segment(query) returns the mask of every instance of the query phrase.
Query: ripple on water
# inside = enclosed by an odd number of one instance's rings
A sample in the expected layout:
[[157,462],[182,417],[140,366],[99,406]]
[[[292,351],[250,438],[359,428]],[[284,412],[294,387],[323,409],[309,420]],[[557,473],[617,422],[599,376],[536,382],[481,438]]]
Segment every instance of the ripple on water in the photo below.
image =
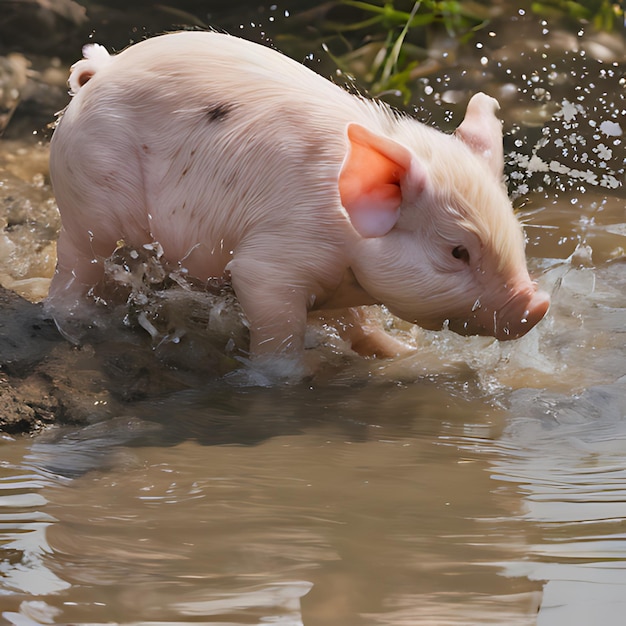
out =
[[524,575],[533,580],[546,580],[538,624],[619,624],[626,610],[626,455],[626,385],[592,387],[574,396],[566,396],[547,391],[521,390],[512,394],[511,420],[496,448],[496,456],[490,467],[493,480],[516,484],[523,499],[519,516],[530,523],[530,542],[528,556],[523,562],[505,564],[505,570],[511,575]]
[[0,573],[2,584],[0,596],[19,598],[22,594],[35,596],[53,594],[71,586],[55,574],[46,563],[46,557],[51,550],[46,537],[47,529],[57,520],[44,511],[49,501],[40,493],[43,488],[54,483],[47,472],[25,472],[5,461],[0,468],[0,545],[2,549],[0,563]]

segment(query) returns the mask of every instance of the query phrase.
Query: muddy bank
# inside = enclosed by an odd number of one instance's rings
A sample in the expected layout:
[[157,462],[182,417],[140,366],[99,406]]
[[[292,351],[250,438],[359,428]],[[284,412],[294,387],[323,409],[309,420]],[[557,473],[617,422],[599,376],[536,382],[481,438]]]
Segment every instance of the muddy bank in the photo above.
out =
[[76,378],[85,378],[85,373],[72,368],[58,367],[59,356],[66,362],[71,355],[72,349],[61,337],[52,323],[43,317],[41,305],[31,303],[11,291],[0,287],[0,430],[13,434],[37,430],[55,421],[82,421],[88,418],[86,406],[80,409],[76,401],[76,394],[67,394],[67,386]]
[[[74,346],[63,338],[52,321],[44,315],[42,305],[29,302],[11,291],[0,288],[0,431],[12,434],[32,432],[54,423],[88,423],[120,412],[125,399],[141,398],[149,392],[156,393],[156,383],[148,365],[140,360],[136,352],[132,357],[114,345],[107,348],[87,344],[80,347]],[[100,352],[102,358],[96,358],[96,352]],[[159,375],[159,388],[163,381]]]
[[[203,344],[201,349],[191,337],[181,351],[169,351],[173,344],[164,344],[156,350],[149,334],[135,328],[92,329],[87,343],[77,346],[66,340],[59,332],[55,324],[45,313],[41,304],[29,302],[12,291],[0,287],[0,432],[12,434],[35,432],[51,424],[86,424],[127,413],[133,405],[147,398],[155,399],[186,388],[200,386],[209,376],[223,373],[232,366],[232,361]],[[192,369],[196,357],[203,359],[203,364]]]

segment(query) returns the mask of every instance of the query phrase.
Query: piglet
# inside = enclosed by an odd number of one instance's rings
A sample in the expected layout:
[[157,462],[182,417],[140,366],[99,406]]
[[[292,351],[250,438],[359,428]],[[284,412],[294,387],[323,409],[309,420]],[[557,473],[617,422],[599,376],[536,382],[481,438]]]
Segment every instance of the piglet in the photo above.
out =
[[523,231],[513,212],[503,182],[502,133],[495,100],[479,92],[469,102],[465,118],[453,135],[444,134],[382,104],[351,94],[275,50],[228,35],[212,32],[180,32],[154,37],[111,57],[101,45],[86,45],[69,78],[73,98],[58,123],[51,143],[51,176],[62,219],[57,266],[47,302],[58,319],[103,280],[103,260],[110,256],[120,240],[137,247],[159,241],[166,259],[201,281],[220,276],[229,279],[250,325],[250,348],[252,356],[303,355],[307,312],[383,303],[394,315],[429,329],[440,329],[445,322],[457,333],[488,335],[504,340],[522,336],[543,318],[550,300],[530,279],[526,266]]

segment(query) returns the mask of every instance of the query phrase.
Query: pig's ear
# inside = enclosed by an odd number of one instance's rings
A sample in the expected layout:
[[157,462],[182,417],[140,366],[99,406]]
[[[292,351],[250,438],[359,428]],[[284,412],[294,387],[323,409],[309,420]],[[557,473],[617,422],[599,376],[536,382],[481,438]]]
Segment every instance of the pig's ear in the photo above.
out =
[[502,125],[496,114],[500,107],[498,101],[482,93],[477,93],[469,101],[464,119],[457,129],[455,134],[474,152],[486,161],[496,177],[501,178],[503,174],[504,161],[503,156]]
[[359,124],[351,123],[347,128],[349,148],[339,176],[339,189],[341,202],[347,213],[354,228],[362,237],[369,238],[383,236],[391,230],[397,221],[402,200],[401,180],[405,177],[411,166],[411,153],[403,146],[385,137],[375,134]]

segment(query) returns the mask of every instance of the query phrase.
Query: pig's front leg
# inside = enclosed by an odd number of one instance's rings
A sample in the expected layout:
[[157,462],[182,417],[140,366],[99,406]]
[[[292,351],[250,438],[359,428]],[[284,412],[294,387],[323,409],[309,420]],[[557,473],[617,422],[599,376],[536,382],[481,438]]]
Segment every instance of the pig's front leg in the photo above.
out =
[[253,358],[276,356],[288,356],[300,361],[303,355],[307,315],[307,292],[303,285],[299,285],[288,277],[284,267],[277,267],[277,264],[260,261],[239,254],[226,266],[231,275],[232,285],[249,323],[250,335],[250,352]]

